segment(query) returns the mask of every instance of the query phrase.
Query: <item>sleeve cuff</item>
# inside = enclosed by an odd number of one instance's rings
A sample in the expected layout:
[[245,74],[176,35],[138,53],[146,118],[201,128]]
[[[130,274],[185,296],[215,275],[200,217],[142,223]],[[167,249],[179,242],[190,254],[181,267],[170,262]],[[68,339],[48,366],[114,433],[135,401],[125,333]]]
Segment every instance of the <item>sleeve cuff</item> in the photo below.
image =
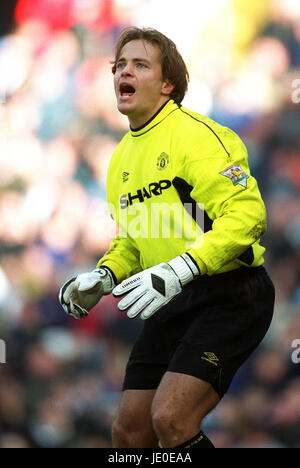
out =
[[105,267],[110,270],[111,273],[115,281],[116,285],[123,281],[128,276],[126,270],[122,268],[122,266],[118,263],[108,260],[104,260],[102,264],[102,259],[97,263],[97,268],[104,267]]
[[189,252],[186,252],[194,263],[195,263],[198,268],[200,272],[200,275],[204,275],[207,274],[207,268],[204,262],[197,256],[193,255],[193,252],[191,251],[187,251]]

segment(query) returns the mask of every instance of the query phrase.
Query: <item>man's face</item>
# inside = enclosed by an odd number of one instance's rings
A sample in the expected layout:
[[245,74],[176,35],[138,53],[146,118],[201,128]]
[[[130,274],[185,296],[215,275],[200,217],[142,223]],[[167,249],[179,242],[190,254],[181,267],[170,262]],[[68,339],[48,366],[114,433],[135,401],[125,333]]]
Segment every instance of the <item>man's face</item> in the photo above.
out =
[[128,116],[130,123],[133,128],[137,128],[147,122],[154,114],[168,99],[168,97],[173,88],[169,83],[163,80],[160,56],[160,51],[158,47],[148,42],[140,40],[133,40],[124,46],[116,63],[116,71],[114,77],[114,86],[117,99],[118,108],[121,113]]

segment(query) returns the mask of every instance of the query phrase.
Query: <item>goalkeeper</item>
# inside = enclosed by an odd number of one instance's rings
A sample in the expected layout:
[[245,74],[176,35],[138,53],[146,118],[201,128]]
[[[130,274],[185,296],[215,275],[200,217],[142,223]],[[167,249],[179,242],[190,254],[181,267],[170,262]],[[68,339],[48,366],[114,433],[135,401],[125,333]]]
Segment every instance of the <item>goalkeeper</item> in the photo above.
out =
[[113,153],[108,172],[107,189],[110,210],[119,227],[119,233],[93,272],[81,274],[67,282],[60,291],[60,302],[67,313],[79,319],[84,318],[103,295],[112,293],[120,299],[118,306],[131,320],[140,317],[145,324],[132,350],[127,367],[120,404],[112,429],[113,446],[117,448],[143,448],[160,446],[166,448],[214,448],[213,444],[201,430],[201,421],[215,407],[226,392],[237,370],[257,347],[268,330],[272,319],[274,303],[274,287],[263,265],[264,248],[259,243],[266,229],[266,212],[256,181],[250,174],[245,146],[234,132],[199,114],[189,110],[181,105],[188,83],[188,71],[174,43],[158,31],[151,29],[127,28],[117,41],[113,65],[114,85],[119,111],[129,118],[130,129]]

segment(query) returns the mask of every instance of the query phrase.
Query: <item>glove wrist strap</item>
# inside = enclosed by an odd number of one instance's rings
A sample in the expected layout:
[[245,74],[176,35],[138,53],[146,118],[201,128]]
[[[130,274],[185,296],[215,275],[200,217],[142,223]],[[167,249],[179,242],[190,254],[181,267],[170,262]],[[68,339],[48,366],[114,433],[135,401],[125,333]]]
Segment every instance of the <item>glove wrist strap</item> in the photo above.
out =
[[195,261],[193,259],[188,253],[185,253],[180,256],[185,260],[189,267],[192,271],[193,272],[193,276],[196,277],[200,275],[200,269],[197,265]]
[[182,285],[183,286],[187,284],[191,281],[197,276],[199,275],[199,270],[191,259],[188,254],[183,254],[183,255],[176,257],[170,261],[168,263],[174,271],[178,277]]
[[94,270],[94,272],[96,272],[100,274],[103,286],[103,291],[105,295],[110,294],[116,285],[113,277],[112,274],[108,268],[104,267],[101,267]]

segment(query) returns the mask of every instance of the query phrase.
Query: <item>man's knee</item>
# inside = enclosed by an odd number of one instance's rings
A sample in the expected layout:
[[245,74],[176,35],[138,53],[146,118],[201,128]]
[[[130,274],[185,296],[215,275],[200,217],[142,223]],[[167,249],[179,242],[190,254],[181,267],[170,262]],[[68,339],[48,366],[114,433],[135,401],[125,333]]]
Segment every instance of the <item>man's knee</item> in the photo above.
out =
[[[186,430],[186,426],[190,423],[187,419],[179,417],[179,415],[176,411],[176,409],[173,410],[167,407],[157,407],[152,414],[152,420],[154,429],[159,439],[160,440],[166,442],[168,445],[175,446],[178,444],[181,439],[182,435]],[[197,421],[197,427],[200,428],[201,422],[200,418]]]
[[167,411],[159,409],[158,409],[153,412],[152,419],[154,429],[159,438],[163,435],[167,434],[170,430],[174,431],[178,430],[178,426],[176,418]]
[[116,417],[112,425],[112,435],[113,445],[116,447],[122,447],[127,446],[130,442],[130,433],[129,429],[126,425],[126,424],[121,421]]
[[112,436],[113,446],[117,448],[151,448],[156,447],[158,441],[152,427],[150,427],[142,421],[138,414],[132,413],[130,416],[129,414],[125,417],[121,417],[118,414],[112,425]]
[[127,440],[130,436],[130,435],[140,431],[142,431],[141,422],[137,412],[133,411],[124,410],[117,413],[112,424],[112,435],[114,439],[123,440]]
[[210,384],[197,378],[188,375],[171,372],[167,372],[163,378],[153,400],[151,410],[153,426],[163,447],[174,447],[190,439],[198,434],[201,426],[202,420],[216,405],[220,399]]

